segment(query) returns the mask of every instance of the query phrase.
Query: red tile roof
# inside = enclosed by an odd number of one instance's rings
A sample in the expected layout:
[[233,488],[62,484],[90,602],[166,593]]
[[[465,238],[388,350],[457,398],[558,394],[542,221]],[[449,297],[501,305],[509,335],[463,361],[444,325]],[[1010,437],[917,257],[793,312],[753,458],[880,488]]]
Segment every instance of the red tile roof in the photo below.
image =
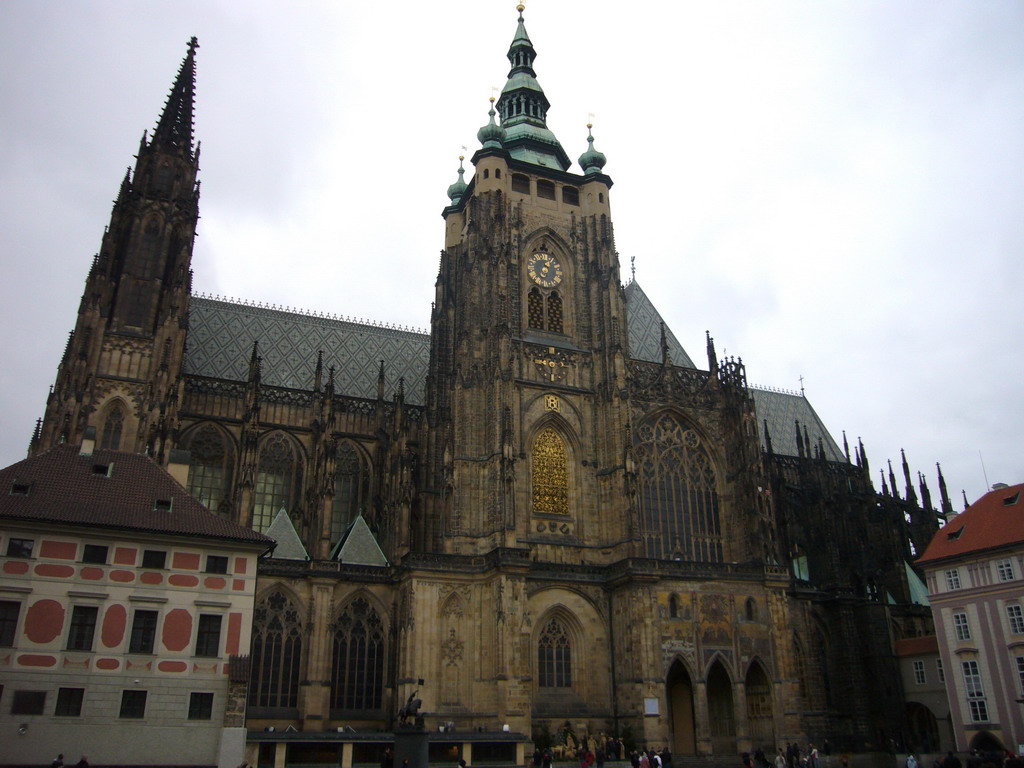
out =
[[1024,483],[989,491],[966,510],[937,531],[918,563],[924,563],[990,549],[1024,543]]
[[936,635],[930,635],[926,636],[899,639],[894,642],[896,656],[906,656],[919,655],[933,653],[938,653],[938,644]]
[[[63,445],[0,470],[0,520],[36,521],[217,539],[270,545],[273,541],[262,534],[212,513],[192,496],[167,472],[150,458],[141,454],[97,449],[90,455],[81,455],[78,445]],[[156,509],[158,500],[171,502],[170,511]]]

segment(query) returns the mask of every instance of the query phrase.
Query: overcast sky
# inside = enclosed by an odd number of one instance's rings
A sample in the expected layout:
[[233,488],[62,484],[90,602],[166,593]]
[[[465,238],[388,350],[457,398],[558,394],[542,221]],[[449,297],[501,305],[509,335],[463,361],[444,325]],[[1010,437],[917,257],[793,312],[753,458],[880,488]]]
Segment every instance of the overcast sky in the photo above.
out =
[[[742,356],[751,383],[799,390],[799,384],[836,439],[863,437],[874,471],[905,448],[913,471],[925,471],[936,499],[935,462],[941,462],[957,509],[962,487],[973,502],[991,483],[1024,481],[1024,346],[1021,342],[1024,238],[1024,3],[1014,0],[839,2],[638,2],[539,0],[526,4],[526,25],[538,53],[535,69],[550,101],[549,125],[574,160],[585,150],[588,113],[613,181],[612,212],[624,277],[635,255],[638,280],[694,360],[704,366],[704,330],[714,335],[719,354]],[[508,0],[352,2],[169,2],[6,0],[0,4],[0,152],[0,467],[22,458],[74,321],[81,290],[119,185],[144,130],[153,128],[192,34],[198,36],[196,135],[202,142],[202,214],[194,253],[195,291],[426,328],[443,233],[441,214],[463,144],[473,153],[492,87],[503,87],[517,12]]]

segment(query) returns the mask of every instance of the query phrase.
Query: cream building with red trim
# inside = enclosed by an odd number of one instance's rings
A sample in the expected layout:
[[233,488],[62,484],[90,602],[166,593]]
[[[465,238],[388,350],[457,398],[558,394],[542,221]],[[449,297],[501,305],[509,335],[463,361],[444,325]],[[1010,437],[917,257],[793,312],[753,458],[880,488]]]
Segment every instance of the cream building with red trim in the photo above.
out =
[[88,440],[84,447],[63,445],[0,471],[0,742],[0,764],[47,764],[60,752],[70,764],[86,754],[93,764],[237,765],[243,756],[245,684],[232,682],[230,659],[249,652],[257,558],[273,543],[267,537],[206,511],[171,475],[143,454],[91,450]]

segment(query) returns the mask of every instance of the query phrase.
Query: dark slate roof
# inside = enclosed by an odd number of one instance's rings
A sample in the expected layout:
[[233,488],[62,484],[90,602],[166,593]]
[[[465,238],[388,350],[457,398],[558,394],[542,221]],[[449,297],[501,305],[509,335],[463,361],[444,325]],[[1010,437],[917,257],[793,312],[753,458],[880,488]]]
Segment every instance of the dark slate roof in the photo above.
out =
[[324,376],[329,366],[335,367],[335,393],[362,398],[376,398],[380,359],[385,361],[386,397],[390,398],[398,386],[399,378],[404,377],[406,403],[423,404],[429,352],[429,336],[424,333],[193,296],[190,303],[188,343],[185,364],[186,374],[237,381],[246,381],[253,342],[258,342],[262,365],[262,382],[267,385],[308,391],[312,389],[318,352],[324,352]]
[[1024,483],[991,490],[936,532],[918,563],[926,563],[1024,543]]
[[[335,366],[335,392],[340,395],[375,399],[380,359],[385,360],[386,396],[391,397],[401,376],[405,378],[406,403],[424,405],[430,338],[424,333],[195,296],[191,298],[189,336],[185,364],[186,374],[237,381],[246,381],[253,342],[258,340],[264,385],[311,391],[318,351],[324,351],[324,367]],[[821,436],[829,460],[845,461],[845,457],[807,400],[800,395],[751,387],[758,412],[758,429],[764,446],[763,421],[767,420],[775,453],[796,456],[795,420],[806,426],[814,447]],[[635,280],[625,287],[630,357],[644,361],[661,363],[661,315]],[[665,330],[672,365],[697,368],[667,324]]]
[[[193,497],[167,472],[150,458],[141,454],[104,450],[95,451],[90,455],[81,455],[79,446],[63,445],[0,470],[0,520],[45,522],[206,538],[270,545],[273,541],[262,534],[214,514]],[[171,511],[155,510],[157,500],[171,500]],[[109,468],[104,473],[97,469],[101,466]],[[21,492],[26,485],[28,494]]]
[[766,448],[764,425],[766,420],[774,452],[783,455],[798,456],[798,452],[795,434],[795,422],[799,422],[802,430],[806,426],[807,434],[811,441],[811,456],[820,437],[828,460],[842,462],[846,461],[845,455],[830,434],[807,399],[803,395],[759,388],[749,387],[756,405],[758,430],[763,448]]
[[[664,321],[660,314],[634,279],[624,290],[627,306],[628,336],[630,358],[657,363],[662,362],[661,339],[661,325]],[[670,329],[666,325],[665,329],[670,358],[673,365],[690,368],[697,368]]]

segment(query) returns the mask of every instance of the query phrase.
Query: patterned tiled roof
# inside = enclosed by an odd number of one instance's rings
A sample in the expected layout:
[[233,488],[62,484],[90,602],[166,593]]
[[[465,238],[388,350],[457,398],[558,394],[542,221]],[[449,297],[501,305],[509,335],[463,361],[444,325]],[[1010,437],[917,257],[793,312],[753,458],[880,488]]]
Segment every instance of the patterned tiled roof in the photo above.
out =
[[992,490],[987,493],[937,531],[918,563],[925,563],[1007,546],[1024,544],[1024,483]]
[[[386,396],[390,397],[404,376],[406,403],[424,405],[430,341],[428,334],[202,297],[191,298],[189,336],[185,364],[186,374],[237,381],[245,381],[254,340],[259,342],[263,384],[308,391],[312,389],[317,352],[324,351],[324,367],[335,366],[335,392],[340,395],[364,398],[376,398],[379,361],[385,360]],[[805,396],[751,387],[758,413],[758,429],[764,446],[763,421],[767,420],[775,453],[796,456],[795,421],[806,427],[813,447],[821,437],[829,460],[846,461],[844,456]],[[641,361],[661,362],[661,315],[635,280],[625,288],[630,356]],[[696,367],[667,324],[665,330],[672,365],[692,368]]]
[[[628,335],[630,358],[651,362],[662,363],[661,338],[661,324],[665,321],[635,280],[624,288],[627,307]],[[669,354],[672,364],[680,367],[697,368],[670,329],[666,324],[665,331]]]
[[[65,444],[0,470],[0,520],[56,523],[237,541],[269,545],[273,542],[264,535],[212,513],[193,497],[167,472],[150,458],[142,454],[104,450],[82,456],[79,446]],[[157,509],[157,501],[171,501],[169,509]]]
[[845,456],[830,434],[807,399],[803,395],[751,387],[750,392],[754,399],[758,418],[757,426],[763,448],[767,448],[764,433],[764,424],[766,420],[774,452],[781,455],[798,456],[798,452],[795,433],[796,421],[800,423],[802,431],[806,427],[807,435],[810,439],[812,455],[820,437],[828,461],[846,462]]
[[278,512],[265,533],[277,543],[272,556],[276,559],[309,560],[309,556],[297,533],[291,520],[286,510],[282,508]]
[[406,401],[411,404],[423,404],[429,351],[429,336],[423,333],[194,296],[190,301],[189,333],[185,364],[186,374],[237,381],[246,381],[253,343],[258,342],[262,365],[262,382],[267,385],[308,391],[312,389],[318,352],[324,352],[324,376],[329,366],[335,367],[335,390],[338,394],[363,398],[376,398],[380,360],[385,360],[386,396],[390,398],[404,376]]

